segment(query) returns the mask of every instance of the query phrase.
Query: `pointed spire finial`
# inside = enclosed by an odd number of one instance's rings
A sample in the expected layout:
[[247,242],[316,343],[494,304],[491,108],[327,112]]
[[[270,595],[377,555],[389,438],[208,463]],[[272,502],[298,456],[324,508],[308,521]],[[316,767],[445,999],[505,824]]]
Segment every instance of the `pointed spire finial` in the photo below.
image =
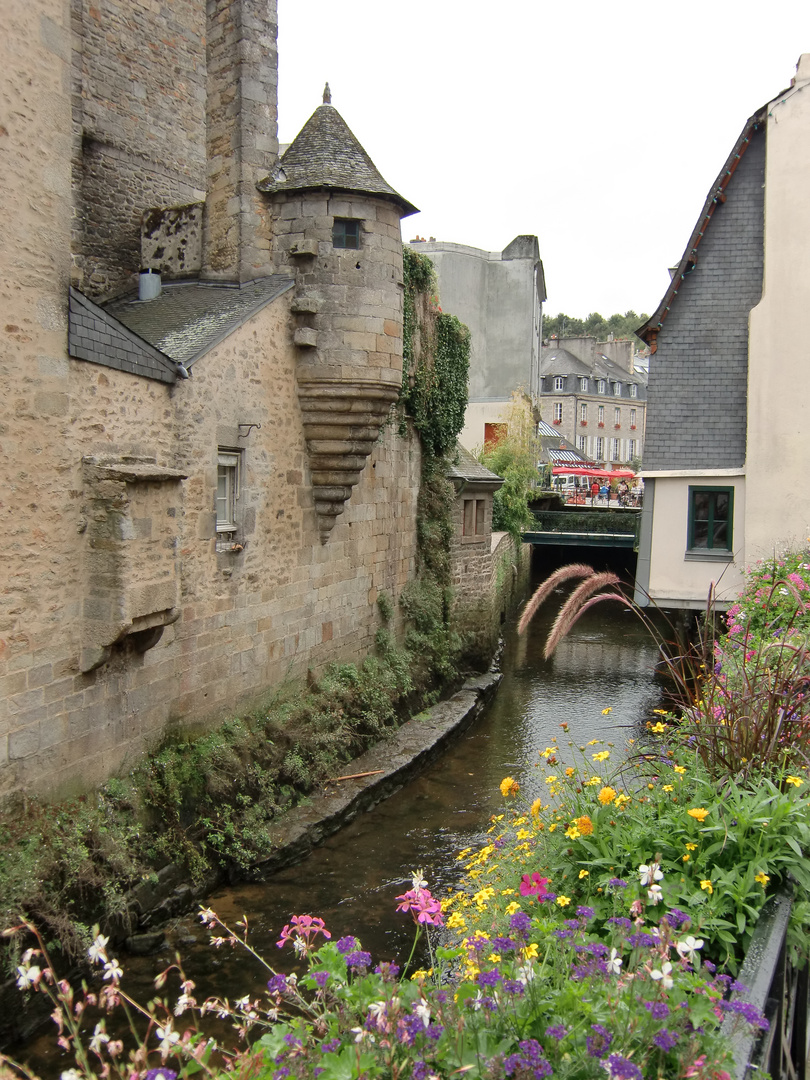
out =
[[323,93],[323,104],[331,104],[331,93],[328,81],[325,85]]

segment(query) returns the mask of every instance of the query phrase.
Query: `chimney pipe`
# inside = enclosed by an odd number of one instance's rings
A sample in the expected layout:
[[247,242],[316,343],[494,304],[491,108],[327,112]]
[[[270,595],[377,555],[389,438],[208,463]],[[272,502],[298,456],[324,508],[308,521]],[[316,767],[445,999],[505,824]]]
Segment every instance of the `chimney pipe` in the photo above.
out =
[[161,292],[161,276],[159,272],[151,269],[141,269],[139,276],[139,301],[147,301],[153,299],[159,296]]

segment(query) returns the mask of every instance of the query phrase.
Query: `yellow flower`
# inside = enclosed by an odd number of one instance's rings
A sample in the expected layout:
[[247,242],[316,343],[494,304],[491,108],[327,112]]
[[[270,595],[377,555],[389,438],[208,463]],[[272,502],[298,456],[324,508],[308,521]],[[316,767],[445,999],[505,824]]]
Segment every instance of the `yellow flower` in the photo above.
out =
[[505,914],[510,915],[514,914],[516,911],[520,910],[520,903],[514,901],[509,903],[505,909]]
[[667,711],[662,709],[653,709],[653,714],[657,715],[664,716],[668,715]]
[[554,783],[557,779],[557,775],[549,775],[545,780],[545,784],[550,784]]
[[617,808],[621,808],[632,800],[630,797],[624,793],[621,793],[616,797],[615,804]]
[[565,836],[572,840],[577,838],[581,835],[575,824],[571,824],[565,831]]
[[586,745],[588,746],[597,745],[600,743],[600,739],[594,739],[589,741]]
[[787,776],[785,779],[785,783],[790,784],[797,787],[801,786],[805,782],[802,778],[795,776]]
[[413,973],[411,977],[410,976],[411,981],[415,981],[427,978],[429,974],[433,973],[431,968],[430,971],[423,969],[419,969]]
[[522,952],[524,959],[530,959],[537,958],[538,954],[538,946],[535,942],[523,948]]
[[688,815],[702,823],[709,814],[709,811],[703,808],[692,808],[687,811]]
[[530,810],[530,812],[533,817],[537,817],[542,809],[542,801],[539,797],[533,801]]
[[585,877],[589,876],[589,871],[582,869],[580,871],[578,876],[580,880],[585,878]]
[[686,862],[690,860],[690,855],[691,854],[687,853],[682,856],[682,862]]
[[698,845],[690,842],[685,844],[685,848],[686,847],[688,851],[692,851],[696,850]]
[[570,898],[563,895],[561,895],[556,898],[556,902],[558,906],[563,907],[570,905]]
[[700,886],[702,890],[707,891],[711,896],[713,892],[713,887],[712,883],[710,879],[704,879],[700,881]]
[[603,805],[608,805],[616,799],[617,793],[613,787],[609,786],[604,786],[597,795],[599,802]]
[[601,777],[597,776],[593,776],[587,781],[585,781],[583,786],[594,786],[602,783]]
[[668,725],[659,721],[654,724],[655,725],[650,725],[650,731],[654,733],[665,733],[668,729]]
[[496,953],[492,953],[487,958],[490,962],[495,964],[499,963],[501,959],[500,955]]
[[607,707],[602,710],[602,715],[607,715],[612,712],[612,707]]
[[557,823],[553,823],[548,826],[548,829],[549,833],[553,833],[556,829],[557,827]]
[[521,828],[516,835],[517,840],[523,840],[531,838],[535,834],[530,830]]
[[507,896],[510,895],[514,895],[515,890],[511,888],[506,888],[501,890],[501,895]]
[[759,883],[764,889],[770,880],[769,876],[762,872],[755,875],[755,881]]
[[507,797],[516,794],[519,789],[519,784],[510,776],[503,778],[500,784],[500,790],[503,797]]
[[592,755],[593,759],[598,762],[602,762],[608,759],[610,755],[610,751],[602,751]]
[[681,766],[675,765],[674,767],[674,771],[679,774],[683,774],[686,772],[686,768]]
[[446,926],[451,929],[458,929],[462,931],[467,929],[466,921],[460,913],[456,911],[450,915],[446,922]]
[[586,815],[584,815],[575,819],[575,823],[581,834],[581,835],[586,836],[593,833],[593,825],[591,819]]
[[671,792],[675,789],[673,785],[664,785],[662,789],[665,792]]
[[572,767],[568,766],[570,767],[566,768],[565,773],[566,777],[570,777],[574,775],[576,770]]

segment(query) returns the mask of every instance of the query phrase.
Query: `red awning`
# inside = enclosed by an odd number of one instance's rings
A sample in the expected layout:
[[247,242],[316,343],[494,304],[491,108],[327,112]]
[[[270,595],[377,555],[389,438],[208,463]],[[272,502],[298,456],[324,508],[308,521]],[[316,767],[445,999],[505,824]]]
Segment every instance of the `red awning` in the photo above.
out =
[[585,467],[559,466],[552,469],[552,475],[566,475],[612,479],[628,479],[632,478],[636,475],[632,470],[624,469],[607,470],[594,467]]

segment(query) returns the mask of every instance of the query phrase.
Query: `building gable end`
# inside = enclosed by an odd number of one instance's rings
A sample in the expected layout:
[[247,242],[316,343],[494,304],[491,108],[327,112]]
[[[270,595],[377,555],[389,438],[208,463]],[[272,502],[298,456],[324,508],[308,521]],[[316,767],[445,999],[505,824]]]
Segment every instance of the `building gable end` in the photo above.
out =
[[68,350],[71,357],[170,384],[177,380],[177,369],[175,363],[168,357],[136,335],[112,316],[72,287],[69,294],[69,319]]

